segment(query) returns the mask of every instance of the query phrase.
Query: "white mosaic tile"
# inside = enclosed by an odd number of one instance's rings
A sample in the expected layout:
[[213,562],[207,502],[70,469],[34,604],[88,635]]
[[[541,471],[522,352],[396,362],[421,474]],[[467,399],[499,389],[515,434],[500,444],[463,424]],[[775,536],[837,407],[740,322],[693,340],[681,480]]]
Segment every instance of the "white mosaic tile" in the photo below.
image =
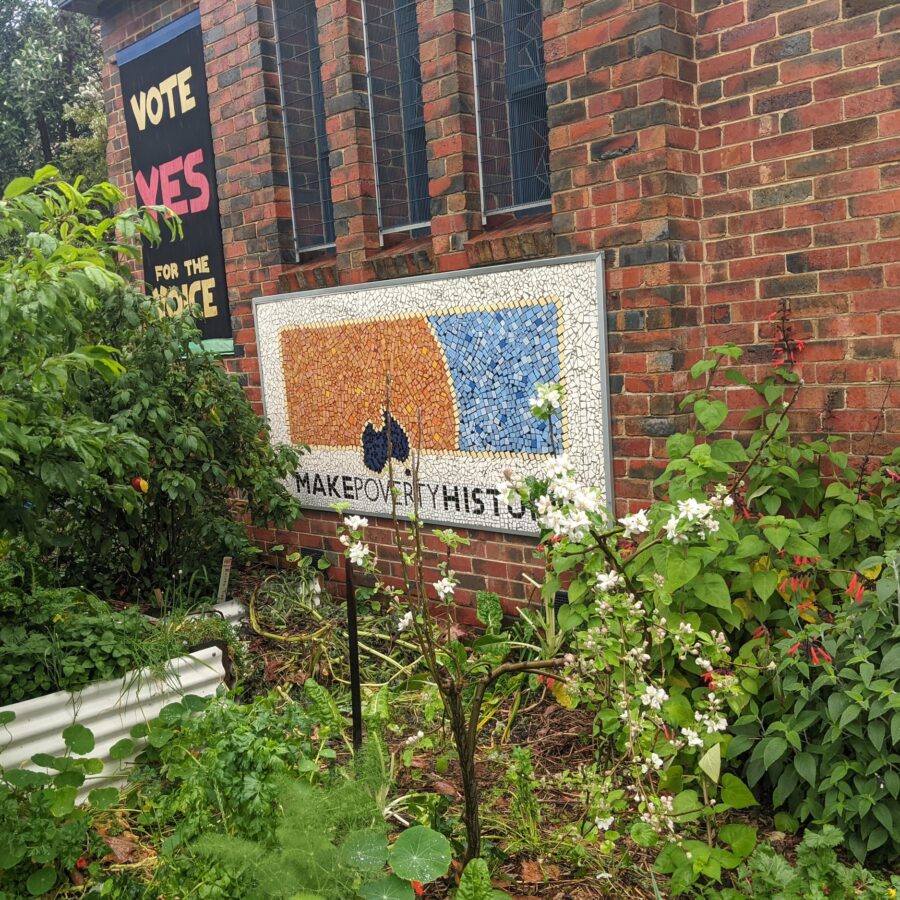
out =
[[[390,516],[391,510],[387,458],[391,451],[400,513],[409,512],[412,500],[411,461],[418,446],[422,516],[428,522],[518,533],[538,532],[530,513],[500,503],[496,486],[506,466],[524,474],[539,474],[549,455],[566,450],[580,477],[606,491],[609,451],[605,320],[599,260],[580,258],[570,261],[472,271],[459,275],[413,279],[258,299],[254,305],[265,409],[275,441],[310,447],[289,485],[307,508],[329,509],[337,501],[348,501],[354,513]],[[560,381],[566,390],[562,417],[552,428],[531,416],[528,402],[539,382]],[[387,373],[391,382],[390,416],[385,406]]]

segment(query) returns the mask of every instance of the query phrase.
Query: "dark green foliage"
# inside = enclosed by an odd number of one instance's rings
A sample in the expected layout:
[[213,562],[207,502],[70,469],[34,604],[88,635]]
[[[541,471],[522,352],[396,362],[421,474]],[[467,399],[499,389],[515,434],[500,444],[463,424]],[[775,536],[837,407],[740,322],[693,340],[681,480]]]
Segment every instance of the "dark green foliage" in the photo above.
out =
[[0,591],[0,658],[4,659],[0,672],[0,706],[61,690],[77,690],[93,682],[121,676],[130,670],[150,662],[147,643],[153,635],[154,627],[136,608],[114,613],[106,603],[79,589],[38,589],[32,593],[10,590]]
[[49,167],[33,177],[14,180],[0,203],[0,237],[11,248],[0,265],[0,528],[56,551],[66,582],[106,592],[164,590],[180,572],[215,579],[223,555],[241,558],[252,552],[243,524],[232,512],[233,498],[241,497],[253,522],[289,523],[300,510],[282,482],[298,460],[292,449],[271,447],[264,423],[255,414],[238,381],[224,370],[218,359],[196,348],[200,333],[191,317],[162,318],[157,303],[140,292],[122,262],[137,251],[137,238],[159,239],[159,226],[148,213],[106,214],[123,197],[112,185],[100,185],[83,192],[59,180]]
[[[0,0],[0,184],[54,160],[70,178],[83,173],[91,183],[105,180],[106,166],[105,152],[106,140],[101,81],[102,52],[99,29],[88,17],[62,12],[53,0]],[[93,126],[98,113],[104,120],[102,133]]]
[[809,830],[796,850],[796,864],[792,865],[768,844],[760,844],[739,870],[736,889],[717,890],[703,895],[728,900],[844,900],[884,900],[895,896],[900,879],[892,879],[894,887],[886,880],[858,865],[846,866],[839,861],[835,850],[843,845],[843,835],[839,829],[826,825],[820,832]]
[[[76,726],[64,732],[69,753],[64,757],[34,756],[33,762],[50,770],[48,774],[19,769],[0,772],[0,900],[45,895],[61,880],[69,881],[65,872],[74,870],[77,860],[92,849],[106,848],[91,832],[93,809],[107,807],[119,798],[115,788],[99,788],[89,792],[87,805],[75,806],[76,794],[88,776],[96,776],[104,767],[99,760],[88,758],[73,758],[91,752],[95,743],[90,730]],[[12,714],[0,713],[0,722],[9,721]]]
[[134,737],[148,737],[148,745],[138,759],[140,766],[133,776],[142,812],[139,820],[148,827],[164,824],[167,830],[174,829],[163,845],[167,852],[211,829],[244,838],[270,840],[275,828],[283,778],[293,775],[314,778],[319,772],[318,758],[333,758],[334,752],[313,741],[311,735],[319,723],[315,716],[296,703],[287,703],[275,694],[245,706],[224,698],[206,702],[193,699],[165,707],[158,720],[135,728]]

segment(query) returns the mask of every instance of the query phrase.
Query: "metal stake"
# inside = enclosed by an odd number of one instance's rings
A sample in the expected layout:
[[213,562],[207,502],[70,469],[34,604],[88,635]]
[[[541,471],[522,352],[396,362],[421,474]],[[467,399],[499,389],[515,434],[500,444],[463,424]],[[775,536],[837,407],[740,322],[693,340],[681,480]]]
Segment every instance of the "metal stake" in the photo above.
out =
[[351,696],[352,742],[355,750],[359,750],[362,744],[362,722],[359,653],[357,613],[357,608],[353,578],[352,565],[348,557],[345,561],[345,567],[347,591],[347,616]]

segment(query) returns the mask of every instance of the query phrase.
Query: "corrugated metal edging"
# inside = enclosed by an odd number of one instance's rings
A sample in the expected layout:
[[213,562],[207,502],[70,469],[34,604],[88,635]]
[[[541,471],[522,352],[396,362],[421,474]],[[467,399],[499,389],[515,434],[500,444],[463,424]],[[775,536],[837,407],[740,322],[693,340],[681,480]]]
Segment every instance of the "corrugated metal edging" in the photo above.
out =
[[13,711],[16,717],[12,722],[0,728],[0,767],[10,769],[29,764],[32,756],[40,752],[60,757],[67,753],[61,732],[70,725],[77,722],[93,731],[96,744],[89,756],[104,761],[104,773],[89,778],[81,792],[81,798],[93,787],[123,782],[130,760],[113,761],[109,756],[110,749],[117,741],[129,737],[132,726],[156,718],[162,708],[188,694],[212,697],[226,678],[226,663],[221,646],[214,645],[172,660],[167,665],[167,674],[162,678],[147,669],[127,673],[123,678],[93,684],[77,692],[58,692],[0,708],[0,712]]

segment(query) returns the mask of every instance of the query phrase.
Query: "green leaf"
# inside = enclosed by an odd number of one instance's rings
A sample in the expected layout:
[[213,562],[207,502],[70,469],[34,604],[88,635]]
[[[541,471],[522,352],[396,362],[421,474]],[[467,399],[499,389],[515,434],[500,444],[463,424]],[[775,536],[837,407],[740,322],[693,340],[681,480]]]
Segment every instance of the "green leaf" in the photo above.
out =
[[4,200],[12,199],[31,190],[35,185],[34,178],[23,176],[14,179],[10,182],[4,191],[3,196]]
[[35,871],[31,874],[26,883],[26,887],[29,893],[33,896],[40,896],[46,894],[56,885],[57,879],[57,875],[55,869],[47,867]]
[[9,710],[0,711],[0,727],[4,726],[12,722],[16,717],[15,712]]
[[718,836],[738,857],[745,858],[751,853],[757,842],[757,828],[741,823],[731,823],[723,826],[718,830]]
[[715,368],[718,364],[718,360],[711,358],[704,358],[693,364],[690,370],[690,375],[692,379],[696,379],[701,375]]
[[721,801],[734,809],[742,809],[757,805],[757,801],[748,787],[738,778],[727,772],[722,778]]
[[486,626],[488,631],[493,631],[498,629],[502,623],[502,610],[499,595],[493,592],[483,591],[476,592],[476,616],[479,622]]
[[667,452],[669,459],[680,459],[688,456],[695,443],[695,439],[692,434],[677,433],[672,435],[667,439],[666,444]]
[[131,755],[134,751],[136,746],[134,742],[127,738],[123,738],[111,746],[109,753],[110,758],[114,760],[120,760],[125,759]]
[[814,756],[807,752],[800,752],[795,755],[794,760],[794,766],[799,775],[810,785],[815,785],[817,764]]
[[764,739],[763,758],[764,766],[768,769],[784,755],[788,748],[786,740],[778,735]]
[[415,900],[415,893],[409,881],[403,881],[395,875],[391,875],[377,881],[361,885],[357,892],[365,900]]
[[8,870],[13,868],[25,857],[27,850],[24,844],[18,843],[14,843],[14,839],[10,836],[4,836],[0,841],[0,870]]
[[384,834],[372,828],[355,830],[349,833],[341,845],[340,850],[340,856],[348,866],[363,872],[376,872],[383,869],[388,857],[388,845]]
[[467,865],[460,880],[459,886],[453,900],[492,900],[506,895],[494,890],[491,883],[489,870],[486,862],[480,858],[472,859]]
[[768,600],[775,590],[778,583],[779,573],[775,571],[770,570],[768,571],[758,571],[753,574],[752,579],[752,585],[755,592],[762,601]]
[[715,432],[718,427],[723,423],[728,414],[728,407],[723,401],[719,400],[711,401],[704,399],[699,399],[694,406],[694,412],[698,421],[707,433]]
[[401,878],[427,883],[443,876],[449,867],[452,857],[452,849],[449,841],[444,836],[433,830],[424,826],[414,826],[401,833],[392,848],[390,859],[392,869]]
[[791,834],[795,833],[799,830],[800,824],[798,819],[789,813],[784,811],[778,811],[774,817],[774,826],[780,831]]
[[688,583],[701,571],[701,561],[695,557],[684,557],[677,553],[673,553],[669,556],[666,567],[666,588],[669,592],[673,592]]
[[119,796],[119,790],[114,787],[104,787],[91,790],[88,795],[88,801],[93,808],[98,809],[107,809],[113,806],[118,802]]
[[92,752],[95,746],[94,736],[90,730],[84,726],[76,723],[67,727],[62,734],[66,747],[72,752],[78,755],[84,755]]
[[54,789],[51,793],[51,797],[50,810],[52,815],[58,818],[69,815],[73,811],[77,795],[77,787],[68,786]]
[[698,762],[700,768],[714,783],[718,783],[721,771],[721,745],[717,743],[710,748]]
[[900,669],[900,642],[895,642],[885,653],[882,659],[880,670],[882,674],[888,674]]
[[655,846],[658,842],[658,837],[655,831],[648,823],[639,821],[633,823],[630,829],[630,834],[631,838],[638,846],[646,848]]
[[710,572],[704,572],[697,580],[696,586],[697,596],[704,602],[719,609],[728,610],[732,605],[731,595],[726,582],[721,575]]
[[791,531],[787,528],[782,526],[777,526],[764,529],[763,535],[777,550],[781,550],[791,535]]

